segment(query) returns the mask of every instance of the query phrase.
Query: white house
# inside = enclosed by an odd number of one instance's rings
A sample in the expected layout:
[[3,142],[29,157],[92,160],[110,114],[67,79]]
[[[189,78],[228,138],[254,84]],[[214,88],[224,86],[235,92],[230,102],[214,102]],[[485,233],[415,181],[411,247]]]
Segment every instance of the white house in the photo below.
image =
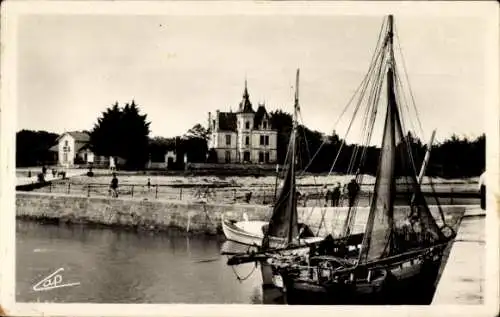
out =
[[59,136],[57,140],[57,144],[53,146],[50,150],[57,152],[58,161],[58,165],[69,167],[79,164],[90,163],[94,162],[94,155],[89,148],[89,142],[90,138],[89,134],[85,132],[74,131],[72,132],[66,132]]
[[50,150],[57,153],[57,164],[64,167],[71,167],[82,164],[101,165],[107,165],[111,163],[110,158],[96,155],[92,152],[89,145],[90,138],[89,133],[77,131],[73,131],[69,132],[66,132],[60,135],[56,140],[57,144],[51,147]]
[[275,163],[277,159],[277,131],[271,128],[270,117],[267,112],[264,104],[260,104],[255,112],[250,101],[246,81],[242,100],[239,105],[238,112],[221,112],[217,110],[214,119],[209,111],[208,114],[208,126],[210,138],[209,139],[208,148],[216,151],[218,163]]

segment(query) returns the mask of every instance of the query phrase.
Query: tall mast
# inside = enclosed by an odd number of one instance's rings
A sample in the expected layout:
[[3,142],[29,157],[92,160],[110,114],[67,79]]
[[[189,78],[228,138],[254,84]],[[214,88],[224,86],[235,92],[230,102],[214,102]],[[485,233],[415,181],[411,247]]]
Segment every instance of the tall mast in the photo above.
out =
[[395,65],[392,63],[395,63],[394,59],[393,42],[393,15],[389,15],[388,18],[389,29],[388,32],[387,36],[389,53],[390,61],[389,65],[391,68]]
[[[290,206],[294,206],[291,208],[296,208],[296,183],[295,179],[296,149],[296,144],[297,122],[297,113],[299,105],[299,76],[301,70],[297,69],[296,77],[295,94],[294,106],[293,121],[292,139],[291,159],[290,170],[291,168],[291,183],[290,189],[291,191],[289,196],[290,202]],[[292,242],[295,237],[293,235],[294,233],[292,229],[293,223],[297,221],[297,219],[294,219],[294,216],[290,216],[290,227],[288,239],[288,243]]]
[[365,261],[376,260],[387,256],[393,251],[390,245],[393,225],[393,220],[395,188],[396,144],[395,132],[397,128],[398,112],[394,90],[394,62],[392,49],[393,35],[393,17],[390,15],[388,19],[389,27],[385,43],[389,59],[387,61],[388,65],[387,74],[387,108],[378,167],[373,196],[364,236],[359,261]]

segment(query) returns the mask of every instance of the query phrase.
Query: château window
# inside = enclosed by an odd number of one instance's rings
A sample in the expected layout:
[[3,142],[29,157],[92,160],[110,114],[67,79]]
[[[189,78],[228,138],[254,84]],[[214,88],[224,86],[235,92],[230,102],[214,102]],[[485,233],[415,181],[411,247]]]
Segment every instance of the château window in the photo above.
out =
[[250,123],[248,120],[246,123],[246,128],[247,130],[250,129]]
[[263,129],[267,129],[267,123],[265,120],[263,123]]
[[242,154],[244,154],[243,159],[244,162],[250,162],[250,152],[248,151],[246,151]]
[[265,145],[269,145],[269,136],[265,136]]
[[265,154],[265,162],[268,163],[270,162],[270,154],[271,153],[267,152]]
[[230,151],[226,151],[225,154],[225,162],[227,163],[231,163],[231,153]]
[[231,135],[227,135],[225,136],[226,138],[226,145],[231,145]]
[[65,146],[68,146],[68,140],[65,140]]
[[264,161],[264,153],[263,152],[259,152],[259,163],[263,163]]
[[245,145],[249,145],[249,138],[247,135],[245,138]]
[[260,137],[260,145],[264,145],[264,137],[262,134]]

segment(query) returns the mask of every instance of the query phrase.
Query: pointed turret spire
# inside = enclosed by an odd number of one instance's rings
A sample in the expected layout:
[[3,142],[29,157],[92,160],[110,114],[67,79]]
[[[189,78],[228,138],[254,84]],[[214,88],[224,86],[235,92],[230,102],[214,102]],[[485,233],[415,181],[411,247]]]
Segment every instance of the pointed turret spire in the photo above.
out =
[[247,85],[247,80],[245,76],[245,85],[244,87],[243,98],[240,104],[239,111],[242,112],[249,113],[253,113],[254,111],[252,107],[252,105],[250,101],[249,96]]
[[247,78],[245,77],[244,91],[243,96],[244,100],[248,100],[249,98],[249,96],[247,86]]

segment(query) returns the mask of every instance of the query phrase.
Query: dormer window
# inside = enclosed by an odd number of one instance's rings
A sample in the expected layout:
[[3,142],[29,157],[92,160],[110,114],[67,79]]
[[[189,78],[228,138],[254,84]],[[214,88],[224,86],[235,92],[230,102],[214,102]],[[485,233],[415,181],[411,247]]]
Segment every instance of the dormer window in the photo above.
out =
[[265,120],[263,123],[263,129],[267,129],[267,123]]

